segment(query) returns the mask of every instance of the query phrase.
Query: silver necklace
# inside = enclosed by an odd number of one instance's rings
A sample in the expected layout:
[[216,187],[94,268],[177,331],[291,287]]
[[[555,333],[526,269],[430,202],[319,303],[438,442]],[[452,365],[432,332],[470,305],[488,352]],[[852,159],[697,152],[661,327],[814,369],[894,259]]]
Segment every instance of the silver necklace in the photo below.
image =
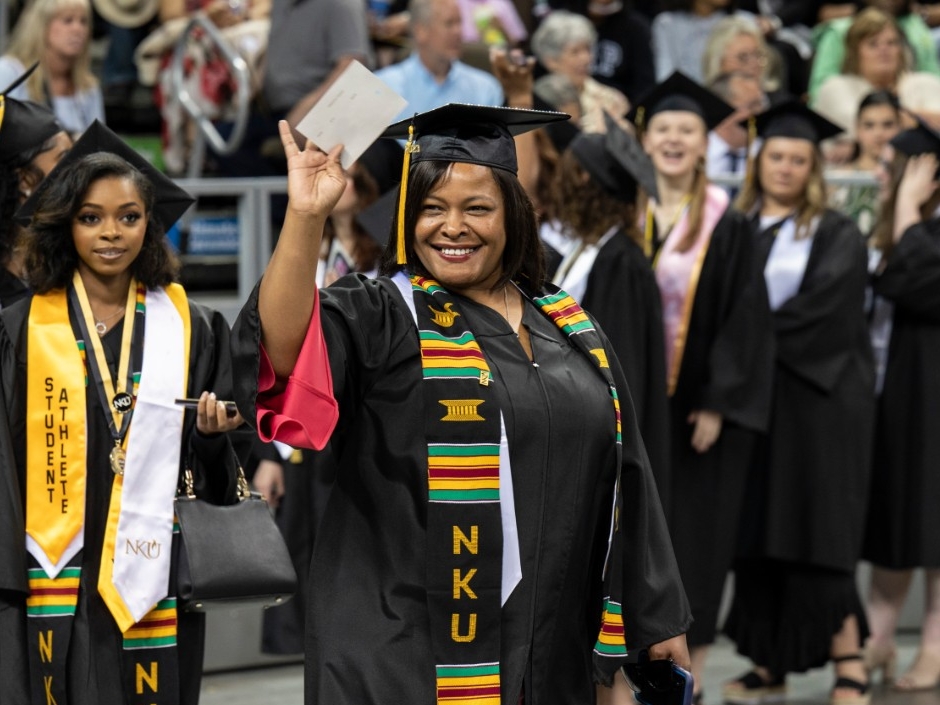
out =
[[108,330],[108,325],[105,323],[112,320],[120,314],[124,312],[125,307],[121,307],[120,309],[111,315],[100,319],[95,318],[95,328],[99,336],[103,336]]

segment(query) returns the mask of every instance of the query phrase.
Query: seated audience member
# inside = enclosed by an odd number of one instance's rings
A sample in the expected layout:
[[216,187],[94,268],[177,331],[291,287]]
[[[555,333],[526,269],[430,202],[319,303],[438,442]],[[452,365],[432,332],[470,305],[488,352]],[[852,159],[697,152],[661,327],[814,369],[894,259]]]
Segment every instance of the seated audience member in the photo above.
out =
[[869,236],[876,221],[879,208],[879,187],[874,178],[882,160],[885,147],[900,130],[901,120],[900,107],[896,97],[888,91],[878,90],[862,98],[855,123],[855,156],[844,170],[829,172],[835,176],[841,172],[849,175],[866,173],[874,180],[869,184],[852,184],[835,186],[830,189],[829,206],[855,219],[863,236]]
[[[903,46],[902,34],[894,17],[870,6],[857,15],[846,36],[846,50],[842,74],[830,76],[810,104],[813,108],[846,131],[849,138],[854,138],[855,120],[862,97],[875,90],[887,90],[897,95],[902,108],[914,113],[930,124],[940,126],[940,77],[929,73],[909,70]],[[831,162],[844,161],[844,157],[827,150],[827,160]]]
[[278,143],[276,151],[277,159],[269,159],[262,154],[262,146],[272,138],[278,141],[277,121],[283,119],[295,126],[312,107],[330,84],[354,59],[370,67],[372,55],[364,4],[359,0],[273,0],[271,8],[271,27],[260,96],[257,100],[241,148],[233,155],[215,158],[218,171],[225,175],[249,177],[263,175],[279,175],[283,173],[283,153]]
[[605,85],[594,79],[590,74],[592,57],[597,43],[597,32],[587,17],[563,10],[554,11],[545,18],[532,37],[532,50],[539,62],[551,73],[565,75],[577,89],[582,112],[580,125],[583,130],[593,132],[604,132],[603,116],[605,112],[620,121],[629,109],[629,103],[625,95],[618,90]]
[[580,97],[577,89],[571,81],[565,75],[549,73],[541,77],[534,82],[533,91],[537,97],[557,110],[571,115],[571,119],[576,122],[580,120],[581,112]]
[[[748,157],[749,141],[747,130],[743,125],[747,119],[765,110],[770,105],[767,96],[762,89],[759,80],[751,75],[737,71],[718,75],[708,86],[711,90],[735,109],[734,113],[714,128],[708,135],[708,149],[706,157],[706,172],[709,177],[717,175],[733,175],[743,178],[746,173]],[[738,192],[737,186],[727,187],[730,196],[734,199]]]
[[[678,70],[699,83],[704,83],[702,60],[709,37],[718,23],[729,14],[730,0],[663,0],[662,4],[664,11],[657,15],[652,22],[652,42],[657,82],[661,82]],[[753,17],[748,13],[741,13],[747,17]]]
[[597,32],[597,39],[591,67],[591,76],[599,82],[618,90],[632,101],[653,87],[655,80],[650,23],[649,19],[635,9],[629,1],[617,0],[584,0],[574,3],[572,9],[589,17]]
[[[892,14],[909,53],[908,60],[909,68],[914,71],[940,75],[940,64],[938,60],[937,49],[931,36],[929,28],[919,14],[912,11],[912,3],[908,0],[899,0],[895,2],[885,2],[881,0],[866,0],[859,4],[863,7],[868,6]],[[821,24],[816,30],[816,49],[812,64],[808,89],[811,103],[818,98],[822,87],[829,77],[845,72],[844,64],[846,56],[849,52],[848,37],[849,30],[857,16],[854,12],[824,22],[821,15]]]
[[747,17],[735,15],[722,18],[715,26],[707,41],[702,57],[703,85],[711,85],[721,74],[738,73],[748,75],[758,80],[762,89],[768,93],[776,95],[785,90],[787,82],[786,68],[782,65],[779,54],[767,44],[757,24]]
[[9,96],[19,100],[30,100],[50,107],[63,127],[74,137],[79,135],[96,120],[103,122],[105,118],[103,98],[99,82],[91,69],[91,8],[88,0],[34,0],[28,4],[14,27],[9,43],[0,61],[0,86],[9,85],[35,63],[40,64],[26,81],[10,92]]
[[498,81],[490,74],[459,61],[463,47],[461,16],[457,0],[411,0],[409,7],[413,52],[401,62],[380,69],[376,74],[409,103],[401,113],[401,117],[430,110],[452,102],[497,106],[503,104],[503,93]]
[[510,47],[518,45],[527,39],[528,33],[514,4],[509,0],[458,0],[462,24],[462,38],[465,43],[479,43],[487,46]]

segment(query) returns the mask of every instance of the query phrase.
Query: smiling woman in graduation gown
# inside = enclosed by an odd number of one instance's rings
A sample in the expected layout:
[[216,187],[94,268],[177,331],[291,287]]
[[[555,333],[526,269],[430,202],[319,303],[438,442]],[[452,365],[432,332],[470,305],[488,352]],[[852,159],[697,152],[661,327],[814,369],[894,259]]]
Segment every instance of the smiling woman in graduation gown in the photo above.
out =
[[670,464],[666,472],[665,509],[679,566],[696,620],[688,633],[697,700],[703,697],[701,689],[709,646],[716,640],[723,591],[735,552],[745,486],[758,434],[766,429],[772,368],[772,332],[762,282],[754,275],[752,239],[745,216],[731,209],[725,191],[708,182],[704,167],[708,131],[732,114],[731,106],[678,72],[643,96],[630,113],[654,168],[655,192],[650,191],[640,222],[642,246],[653,267],[663,318]]
[[[31,279],[40,292],[0,311],[0,440],[0,593],[0,702],[15,704],[61,702],[77,705],[136,703],[132,694],[141,682],[135,666],[146,674],[148,703],[195,704],[199,699],[205,616],[175,610],[172,559],[163,585],[154,585],[154,608],[124,632],[101,594],[100,568],[117,557],[117,547],[108,555],[105,543],[115,481],[115,443],[108,420],[112,417],[88,361],[100,348],[110,377],[119,381],[119,360],[127,360],[141,387],[158,376],[173,378],[168,369],[186,370],[186,396],[198,397],[206,389],[228,396],[231,390],[227,324],[221,315],[189,300],[188,358],[155,371],[145,363],[144,347],[159,354],[159,343],[128,332],[129,325],[140,332],[157,307],[151,305],[160,294],[139,285],[133,298],[125,279],[167,276],[173,265],[155,252],[167,246],[158,222],[175,219],[193,200],[158,173],[142,175],[133,167],[145,161],[97,122],[42,186],[54,191],[60,178],[67,184],[81,183],[80,170],[86,168],[92,183],[88,188],[63,186],[52,196],[62,202],[61,192],[83,194],[98,184],[134,183],[137,190],[142,179],[154,179],[155,200],[138,259],[130,261],[127,232],[133,229],[139,203],[123,204],[122,224],[107,234],[108,247],[127,251],[108,265],[96,260],[86,267],[105,280],[110,273],[128,296],[123,319],[99,320],[90,333],[101,338],[88,344],[83,379],[78,347],[72,349],[79,366],[78,380],[66,380],[69,389],[83,389],[77,407],[84,420],[79,433],[60,435],[60,442],[81,435],[85,453],[65,475],[72,488],[82,482],[81,548],[53,580],[38,575],[38,560],[27,536],[36,499],[29,491],[46,468],[28,469],[32,443],[38,430],[30,405],[29,382],[41,374],[35,368],[49,351],[30,349],[36,327],[52,328],[48,320],[36,324],[37,309],[48,318],[51,302],[60,302],[54,327],[69,341],[90,341],[86,320],[98,320],[90,294],[73,306],[67,301],[83,279],[64,268],[69,285],[46,292],[53,254],[36,257],[53,240],[58,263],[90,254],[65,241],[74,216],[32,234],[30,262],[43,262],[45,279]],[[170,493],[168,522],[172,527],[172,493],[185,464],[193,469],[198,497],[217,502],[234,499],[235,467],[225,434],[203,435],[196,430],[196,414],[189,412],[173,438],[172,424],[160,425],[158,444],[179,444],[179,468],[156,464],[143,470],[151,476],[168,467]],[[174,634],[159,647],[141,646],[141,630]],[[148,558],[170,555],[170,535]],[[59,617],[44,618],[43,607],[66,609]],[[99,222],[117,220],[105,205]],[[145,398],[135,385],[132,395],[138,408]],[[135,492],[124,488],[121,502],[129,504]],[[145,406],[155,405],[154,391],[148,391]],[[134,416],[143,424],[147,416],[135,407]],[[43,209],[43,202],[28,201],[25,207]],[[159,329],[179,339],[173,326]],[[160,624],[144,623],[159,612]],[[84,218],[93,206],[82,205]],[[184,413],[169,405],[170,414]],[[111,540],[121,546],[121,534]],[[177,328],[186,336],[185,323]]]
[[[530,293],[524,279],[476,288],[480,280],[471,267],[523,262],[524,274],[538,277],[541,258],[518,248],[538,242],[531,206],[515,179],[515,156],[505,119],[544,121],[528,112],[450,105],[415,118],[418,144],[405,206],[407,238],[391,243],[384,269],[431,269],[455,291],[403,272],[370,280],[352,274],[319,293],[313,286],[316,238],[310,238],[343,182],[336,148],[328,155],[296,147],[285,124],[281,133],[288,156],[291,206],[269,270],[239,316],[234,335],[237,399],[264,437],[279,437],[295,446],[321,446],[329,439],[339,466],[315,547],[309,598],[305,700],[309,704],[412,703],[428,705],[475,693],[483,703],[595,703],[595,680],[609,683],[627,645],[688,664],[682,635],[690,618],[624,380],[609,345],[571,299],[560,299],[581,332],[570,336],[547,314],[541,288]],[[466,472],[451,471],[440,485],[436,449],[475,451],[486,438],[499,438],[499,513],[503,540],[495,542],[490,521],[447,520],[455,512],[488,510],[486,506],[454,507],[439,502]],[[451,397],[451,361],[434,366],[432,341],[440,341],[441,331],[464,330],[459,340],[475,342],[446,357],[478,366]],[[464,558],[471,525],[480,527],[474,568],[451,577],[450,563]],[[606,368],[621,400],[623,444],[618,450]],[[460,445],[432,442],[439,428],[445,437],[466,432]],[[611,509],[617,496],[622,502],[611,544]],[[622,608],[623,636],[618,636],[615,596]],[[444,384],[440,395],[429,391],[434,383]],[[522,224],[527,236],[506,229]],[[429,253],[429,241],[442,246]]]

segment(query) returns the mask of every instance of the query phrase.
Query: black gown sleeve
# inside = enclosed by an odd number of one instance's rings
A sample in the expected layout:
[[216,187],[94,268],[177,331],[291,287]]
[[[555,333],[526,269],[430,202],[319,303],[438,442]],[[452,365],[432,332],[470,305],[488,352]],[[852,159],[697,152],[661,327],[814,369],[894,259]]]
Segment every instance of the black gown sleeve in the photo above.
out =
[[638,425],[628,385],[616,356],[612,354],[609,342],[605,339],[612,372],[621,402],[622,442],[621,489],[623,505],[620,521],[623,557],[622,597],[625,638],[628,651],[645,648],[686,632],[692,621],[691,611],[680,576],[659,495]]
[[825,211],[815,235],[804,277],[798,292],[774,313],[777,360],[795,374],[826,392],[831,392],[835,387],[843,370],[855,353],[845,342],[855,338],[857,314],[863,308],[865,287],[868,279],[867,256],[863,239],[854,221],[833,211]]
[[874,289],[877,294],[893,302],[898,309],[930,323],[940,323],[940,220],[936,219],[911,226],[892,250],[883,271],[874,278]]
[[7,329],[7,316],[0,316],[0,406],[0,567],[0,592],[10,591],[24,594],[28,593],[25,542],[25,514],[23,502],[22,481],[16,466],[13,439],[17,436],[12,421],[16,413],[11,396],[15,388],[17,365],[14,346]]
[[755,251],[748,221],[744,215],[736,211],[727,211],[719,222],[713,234],[710,250],[720,268],[715,278],[720,282],[716,295],[719,300],[708,303],[717,307],[716,315],[720,317],[709,353],[707,379],[700,393],[699,408],[717,411],[726,419],[740,426],[758,431],[764,431],[768,424],[774,364],[774,344],[773,325],[763,276],[755,262]]

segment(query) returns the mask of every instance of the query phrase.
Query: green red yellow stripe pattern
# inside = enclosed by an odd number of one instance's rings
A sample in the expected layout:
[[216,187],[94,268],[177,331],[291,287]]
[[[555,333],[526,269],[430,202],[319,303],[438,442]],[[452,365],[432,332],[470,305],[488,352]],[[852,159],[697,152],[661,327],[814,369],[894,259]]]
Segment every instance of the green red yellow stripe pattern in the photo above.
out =
[[29,593],[27,600],[27,616],[32,617],[49,617],[74,616],[77,604],[81,572],[81,567],[67,567],[60,571],[57,577],[51,578],[41,568],[32,568],[28,570]]
[[123,648],[126,650],[175,647],[177,642],[177,613],[176,598],[165,598],[140,621],[132,626],[123,636]]
[[442,444],[428,443],[428,468],[429,502],[471,502],[482,503],[499,501],[499,444]]
[[621,603],[613,602],[608,596],[605,601],[600,632],[593,651],[603,656],[624,656],[628,653],[625,644],[624,628]]
[[419,330],[423,374],[425,379],[444,378],[454,379],[458,378],[479,379],[482,371],[488,373],[489,368],[477,343],[471,333],[466,333],[457,337],[448,337],[433,331]]
[[484,663],[482,664],[454,665],[437,665],[437,703],[458,703],[462,705],[500,705],[500,676],[499,663]]
[[563,291],[559,291],[558,293],[542,297],[537,297],[533,299],[536,304],[540,306],[545,314],[564,332],[569,336],[596,330],[586,314],[570,295]]

